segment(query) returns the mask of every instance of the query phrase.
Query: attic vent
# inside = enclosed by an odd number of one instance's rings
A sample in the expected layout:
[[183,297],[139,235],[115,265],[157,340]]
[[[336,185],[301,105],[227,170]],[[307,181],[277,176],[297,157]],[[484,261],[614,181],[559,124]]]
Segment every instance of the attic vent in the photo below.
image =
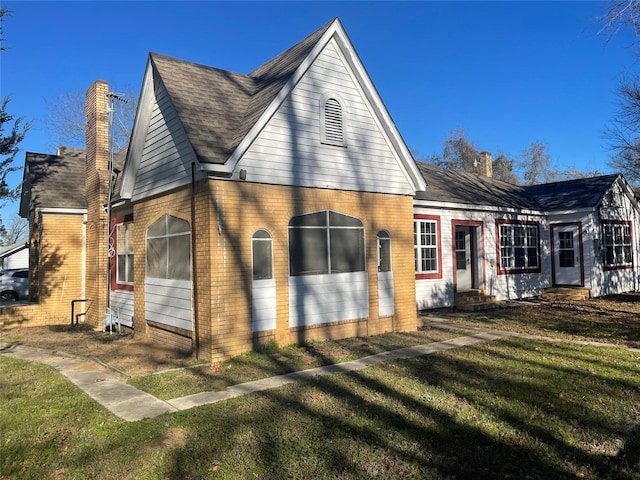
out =
[[344,123],[343,108],[341,102],[333,96],[332,96],[325,99],[322,106],[322,112],[323,118],[321,118],[322,132],[322,143],[338,146],[345,146],[344,135]]

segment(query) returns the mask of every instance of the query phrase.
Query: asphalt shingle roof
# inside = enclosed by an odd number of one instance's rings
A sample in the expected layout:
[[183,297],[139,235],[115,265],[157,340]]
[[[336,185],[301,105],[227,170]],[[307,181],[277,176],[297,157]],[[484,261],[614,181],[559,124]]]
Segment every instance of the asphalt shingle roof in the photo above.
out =
[[[85,150],[68,147],[59,147],[57,155],[26,152],[26,163],[28,174],[27,180],[31,198],[31,202],[34,208],[87,208],[85,183],[86,171],[86,157]],[[114,170],[121,171],[126,157],[126,151],[114,153],[113,162]],[[116,189],[121,178],[119,174],[116,184]]]
[[528,186],[513,185],[496,179],[476,174],[448,170],[421,163],[417,163],[427,183],[427,189],[416,194],[416,200],[486,206],[493,206],[520,209],[531,209],[543,211],[573,210],[595,207],[619,175],[615,174],[536,185]]
[[85,185],[85,151],[81,149],[76,149],[62,146],[59,150],[60,155],[43,154],[26,152],[26,163],[28,171],[28,180],[30,187],[31,199],[33,207],[60,208],[87,208]]
[[182,123],[199,160],[204,163],[223,164],[254,125],[333,22],[333,20],[300,42],[247,75],[240,74],[185,61],[155,53],[150,54],[151,61],[170,97],[174,108]]

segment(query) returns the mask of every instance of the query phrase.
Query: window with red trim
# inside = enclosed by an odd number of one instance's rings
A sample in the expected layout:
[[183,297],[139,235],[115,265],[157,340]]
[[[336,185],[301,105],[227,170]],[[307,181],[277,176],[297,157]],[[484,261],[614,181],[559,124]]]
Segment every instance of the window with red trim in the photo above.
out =
[[540,271],[540,257],[539,224],[535,222],[503,221],[499,219],[496,224],[498,239],[498,272],[502,274],[515,273],[531,273]]
[[604,259],[605,267],[613,269],[618,268],[628,268],[632,266],[632,249],[631,226],[631,222],[615,221],[603,221],[603,237]]

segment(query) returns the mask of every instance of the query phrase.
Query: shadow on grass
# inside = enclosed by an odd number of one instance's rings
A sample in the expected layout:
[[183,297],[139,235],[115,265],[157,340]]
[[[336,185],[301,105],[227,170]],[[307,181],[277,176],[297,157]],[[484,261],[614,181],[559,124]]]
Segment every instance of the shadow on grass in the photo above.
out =
[[637,384],[613,381],[607,376],[593,377],[586,368],[591,360],[568,360],[582,365],[575,368],[564,368],[540,359],[545,355],[562,356],[562,346],[543,353],[532,351],[516,342],[507,348],[505,371],[495,365],[487,366],[482,360],[498,353],[490,346],[469,348],[471,359],[460,358],[457,354],[434,355],[352,374],[322,377],[304,384],[261,393],[253,398],[197,410],[188,415],[198,419],[199,426],[185,447],[176,452],[170,478],[197,478],[203,471],[201,465],[210,465],[233,478],[255,473],[259,478],[545,478],[638,478],[638,430],[629,430],[626,420],[605,407],[597,408],[597,400],[611,390],[634,402],[639,402]]

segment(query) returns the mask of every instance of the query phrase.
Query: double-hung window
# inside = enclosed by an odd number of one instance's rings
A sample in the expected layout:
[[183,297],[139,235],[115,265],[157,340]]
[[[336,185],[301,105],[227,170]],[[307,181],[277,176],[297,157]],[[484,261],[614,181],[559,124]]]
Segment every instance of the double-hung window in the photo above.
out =
[[116,272],[116,280],[118,284],[133,284],[134,280],[134,254],[132,234],[132,223],[123,223],[116,226],[116,240],[117,255]]
[[499,241],[499,262],[498,271],[503,274],[512,273],[531,273],[540,271],[540,254],[539,227],[538,223],[532,222],[519,222],[497,221],[497,226]]
[[439,217],[427,215],[414,215],[414,252],[416,277],[424,279],[433,278],[441,278],[441,271],[440,266],[441,262],[440,241],[440,221]]
[[632,249],[631,226],[631,222],[603,221],[603,237],[604,257],[605,267],[610,269],[623,268],[628,268],[632,266]]

